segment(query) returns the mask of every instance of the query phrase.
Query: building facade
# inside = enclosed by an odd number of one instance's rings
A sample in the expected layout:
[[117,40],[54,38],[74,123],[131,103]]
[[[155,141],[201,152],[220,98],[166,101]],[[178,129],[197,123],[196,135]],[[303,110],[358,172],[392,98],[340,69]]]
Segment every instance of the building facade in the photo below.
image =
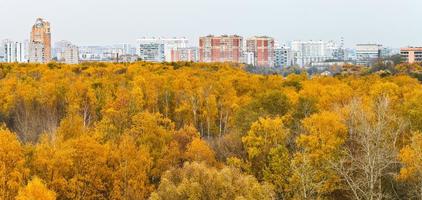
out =
[[243,59],[242,63],[253,66],[255,65],[255,56],[253,52],[245,52],[247,51],[243,52],[242,59]]
[[64,63],[69,64],[78,64],[79,62],[79,51],[77,46],[75,45],[69,45],[71,46],[67,46],[64,50]]
[[[157,47],[161,47],[162,45],[163,51],[163,56],[156,56],[160,58],[161,59],[159,60],[155,60],[153,61],[160,62],[172,62],[172,53],[178,49],[184,49],[188,47],[188,41],[187,39],[183,37],[179,38],[173,37],[174,38],[154,37],[149,38],[143,37],[145,38],[138,39],[137,42],[137,52],[138,56],[142,58],[143,56],[138,53],[145,51],[149,51],[147,50],[142,50],[142,48],[150,48],[153,46]],[[164,58],[162,60],[161,57],[162,57]]]
[[62,62],[68,64],[78,64],[79,62],[79,50],[77,46],[72,44],[71,42],[62,40],[56,43],[55,44],[54,53],[55,51],[55,58],[58,62]]
[[50,23],[45,20],[41,18],[38,18],[32,28],[31,35],[30,33],[29,52],[29,61],[32,62],[45,63],[50,62],[52,58],[51,55],[52,51],[51,50],[51,36]]
[[233,35],[230,36],[228,35],[217,36],[209,35],[210,36],[200,37],[199,42],[199,62],[228,62],[241,63],[241,56],[243,43],[243,39],[241,36]]
[[310,66],[313,62],[321,62],[332,59],[334,58],[333,54],[336,45],[332,42],[316,41],[293,41],[291,45],[291,50],[293,51],[295,58],[295,64],[304,67]]
[[29,61],[25,58],[27,57],[26,55],[25,44],[21,42],[17,42],[9,40],[5,40],[1,42],[1,49],[0,51],[2,55],[0,59],[2,59],[0,61],[5,62],[10,62],[8,63],[14,62],[18,62],[20,63],[27,62]]
[[254,55],[254,65],[258,67],[273,67],[274,65],[274,39],[270,37],[264,36],[258,36],[260,37],[256,37],[248,38],[246,42],[246,51],[248,52],[252,52]]
[[382,48],[383,50],[382,45],[378,44],[357,44],[356,47],[356,63],[357,65],[372,66],[377,60],[381,58]]
[[400,49],[400,54],[403,62],[411,63],[422,62],[422,47],[407,47],[409,48],[404,48]]
[[274,50],[274,67],[279,68],[283,68],[293,66],[294,64],[293,54],[290,47],[284,46],[279,46],[281,47],[276,47]]
[[137,54],[142,61],[155,62],[164,62],[165,60],[165,49],[164,44],[160,43],[147,43],[145,44],[140,44],[138,45]]
[[194,47],[189,47],[185,48],[175,48],[171,50],[171,57],[170,62],[177,62],[181,61],[192,62],[197,62],[198,60],[198,49]]

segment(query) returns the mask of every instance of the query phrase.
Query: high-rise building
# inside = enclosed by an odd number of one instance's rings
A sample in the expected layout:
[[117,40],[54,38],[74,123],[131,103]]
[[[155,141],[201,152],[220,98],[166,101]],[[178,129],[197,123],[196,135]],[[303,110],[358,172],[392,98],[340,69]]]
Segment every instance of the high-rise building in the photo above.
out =
[[256,37],[248,38],[246,42],[246,51],[248,52],[252,52],[254,55],[254,65],[260,67],[273,67],[274,65],[274,39],[270,37],[264,36],[258,36],[260,37]]
[[281,47],[276,47],[274,51],[274,67],[282,68],[287,67],[295,65],[294,64],[293,54],[290,48],[286,46],[279,46]]
[[382,45],[378,44],[357,44],[356,47],[356,63],[359,65],[371,66],[373,64],[379,59],[381,58],[382,48],[383,50]]
[[241,55],[243,43],[243,39],[241,36],[233,35],[230,36],[226,35],[218,36],[208,35],[210,36],[200,37],[199,42],[199,62],[233,62],[237,63],[241,62]]
[[[137,54],[142,58],[143,56],[139,54],[142,51],[150,51],[148,50],[143,50],[140,48],[152,48],[153,46],[158,47],[163,47],[163,56],[159,55],[153,57],[159,58],[159,60],[153,60],[151,61],[161,62],[165,61],[168,62],[172,62],[172,52],[173,52],[178,49],[183,49],[188,47],[188,41],[185,37],[180,38],[172,37],[174,38],[154,37],[149,38],[143,37],[145,38],[138,39],[137,42]],[[162,52],[158,52],[156,53],[160,53]]]
[[32,62],[46,63],[51,61],[51,36],[50,23],[45,20],[41,18],[38,18],[32,28],[29,45],[29,61]]
[[403,62],[412,63],[418,62],[422,62],[422,47],[406,47],[408,48],[404,48],[400,49],[400,54]]
[[17,42],[9,40],[5,40],[1,42],[1,49],[0,51],[3,56],[1,56],[2,58],[1,62],[27,62],[26,58],[25,57],[26,53],[25,52],[25,48],[24,43],[20,42]]
[[295,59],[296,64],[302,67],[309,66],[314,62],[321,62],[332,59],[334,58],[333,54],[336,47],[335,43],[330,41],[331,42],[317,41],[293,41],[291,45],[293,53],[295,54]]

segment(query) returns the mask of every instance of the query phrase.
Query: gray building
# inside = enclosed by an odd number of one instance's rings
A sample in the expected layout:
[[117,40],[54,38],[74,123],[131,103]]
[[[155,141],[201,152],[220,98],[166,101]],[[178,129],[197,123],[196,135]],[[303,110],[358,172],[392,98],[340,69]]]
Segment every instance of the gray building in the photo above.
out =
[[281,46],[283,47],[279,47],[275,48],[274,53],[274,67],[281,68],[289,67],[294,65],[294,61],[293,57],[294,55],[291,50],[291,49],[285,46]]
[[140,43],[142,44],[138,44],[137,53],[140,59],[144,60],[142,61],[159,62],[164,62],[165,60],[165,45],[161,43]]
[[379,44],[357,44],[356,47],[356,64],[361,65],[368,66],[372,66],[377,60],[381,58],[383,46]]

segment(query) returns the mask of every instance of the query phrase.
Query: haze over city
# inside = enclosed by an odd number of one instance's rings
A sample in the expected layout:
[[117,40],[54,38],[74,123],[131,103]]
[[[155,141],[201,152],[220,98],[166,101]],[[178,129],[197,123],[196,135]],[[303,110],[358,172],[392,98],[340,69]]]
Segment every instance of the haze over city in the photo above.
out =
[[135,43],[137,38],[144,36],[180,37],[185,36],[194,44],[198,43],[198,37],[210,34],[238,34],[243,36],[266,35],[273,37],[283,43],[294,40],[339,40],[344,37],[346,46],[351,47],[358,43],[370,42],[383,44],[384,46],[397,47],[422,44],[420,37],[422,32],[417,15],[422,4],[421,0],[403,0],[399,2],[391,0],[297,0],[293,1],[281,0],[263,0],[259,1],[245,0],[232,0],[228,1],[218,0],[209,1],[187,0],[172,1],[168,0],[141,1],[127,0],[114,1],[110,0],[96,0],[84,1],[80,0],[66,1],[42,0],[16,0],[12,1],[0,0],[2,17],[0,21],[3,27],[0,31],[0,38],[9,38],[15,40],[21,40],[28,39],[31,27],[37,17],[42,17],[50,21],[52,32],[52,41],[69,40],[79,45],[90,45],[95,44],[102,45],[120,43]]

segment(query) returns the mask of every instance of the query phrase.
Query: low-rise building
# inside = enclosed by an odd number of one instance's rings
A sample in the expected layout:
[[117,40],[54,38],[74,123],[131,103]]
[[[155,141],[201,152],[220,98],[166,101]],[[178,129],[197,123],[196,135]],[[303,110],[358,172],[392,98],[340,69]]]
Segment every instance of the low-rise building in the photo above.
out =
[[165,53],[164,44],[158,43],[146,43],[144,44],[140,44],[138,45],[137,54],[141,60],[142,59],[143,61],[156,62],[164,62],[165,60]]
[[171,57],[170,62],[177,62],[181,61],[192,62],[197,62],[198,60],[198,48],[194,47],[188,47],[184,48],[175,48],[171,50]]
[[400,54],[403,62],[412,63],[418,62],[422,62],[422,47],[409,47],[407,48],[403,48],[400,50]]

